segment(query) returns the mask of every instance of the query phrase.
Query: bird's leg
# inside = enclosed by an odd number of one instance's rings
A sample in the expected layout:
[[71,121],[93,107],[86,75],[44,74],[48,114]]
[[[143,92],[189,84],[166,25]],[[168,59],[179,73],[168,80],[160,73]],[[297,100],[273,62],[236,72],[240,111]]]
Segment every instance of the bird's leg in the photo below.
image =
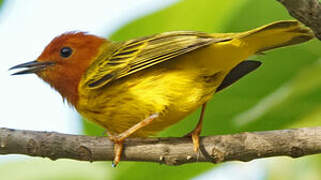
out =
[[193,148],[194,152],[198,152],[200,144],[199,146],[199,138],[202,128],[202,124],[204,116],[205,110],[207,103],[205,103],[202,105],[200,117],[197,125],[191,132],[184,136],[184,137],[189,136],[187,137],[192,137],[193,144]]
[[121,156],[123,147],[123,141],[128,137],[134,133],[138,130],[146,126],[151,123],[154,119],[158,118],[159,116],[158,114],[154,114],[136,124],[127,130],[120,134],[116,135],[109,135],[110,140],[114,142],[114,155],[115,155],[113,163],[113,167],[116,167],[117,165],[120,161]]

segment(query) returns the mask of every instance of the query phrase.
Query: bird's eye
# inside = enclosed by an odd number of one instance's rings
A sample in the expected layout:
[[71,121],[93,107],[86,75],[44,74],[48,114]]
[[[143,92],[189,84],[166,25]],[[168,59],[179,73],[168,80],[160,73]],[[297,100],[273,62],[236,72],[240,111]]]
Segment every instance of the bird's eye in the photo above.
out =
[[72,49],[69,47],[65,47],[61,48],[60,52],[60,56],[64,58],[65,58],[69,57],[72,53]]

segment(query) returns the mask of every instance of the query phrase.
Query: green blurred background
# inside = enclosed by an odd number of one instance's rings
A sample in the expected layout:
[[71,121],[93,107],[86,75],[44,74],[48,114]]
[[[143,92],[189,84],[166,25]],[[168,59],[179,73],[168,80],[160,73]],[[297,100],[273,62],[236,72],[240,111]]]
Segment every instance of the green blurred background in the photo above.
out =
[[[206,112],[202,135],[228,134],[246,131],[259,131],[301,127],[321,126],[321,58],[320,41],[314,40],[301,45],[273,50],[263,55],[250,58],[260,60],[264,63],[258,70],[250,74],[231,87],[216,95],[210,102]],[[212,0],[184,0],[158,11],[131,21],[114,32],[109,38],[113,40],[124,40],[132,38],[166,31],[179,30],[194,30],[208,32],[236,32],[248,30],[275,21],[285,19],[292,19],[284,7],[276,1],[266,0],[232,0],[228,1]],[[223,163],[223,165],[215,165],[208,163],[196,163],[173,167],[152,163],[130,162],[121,162],[119,167],[112,169],[110,162],[89,163],[66,160],[59,160],[55,162],[36,158],[14,161],[0,167],[1,176],[5,179],[13,179],[20,176],[16,174],[8,173],[17,168],[25,170],[24,175],[25,179],[155,179],[189,179],[210,171],[216,172],[216,168],[223,172],[230,165],[245,166],[250,163]],[[261,173],[261,179],[321,179],[321,155],[314,155],[297,159],[283,158],[270,158],[266,160],[259,160],[259,164],[263,165],[263,171],[258,172],[254,169],[250,173]],[[199,110],[176,125],[162,132],[159,136],[181,136],[192,130],[197,122],[199,114]],[[89,135],[101,135],[102,129],[87,121],[83,121],[83,131]],[[31,172],[30,167],[42,164],[36,172]],[[234,176],[238,176],[239,170],[234,172]],[[213,177],[209,174],[204,179],[208,178]],[[256,166],[256,162],[250,166]]]

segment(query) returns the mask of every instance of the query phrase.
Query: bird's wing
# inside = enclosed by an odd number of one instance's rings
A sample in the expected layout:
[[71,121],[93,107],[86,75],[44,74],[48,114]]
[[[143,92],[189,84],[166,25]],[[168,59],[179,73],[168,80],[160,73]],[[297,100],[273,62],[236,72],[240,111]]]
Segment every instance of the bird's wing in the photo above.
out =
[[168,32],[155,35],[127,41],[117,45],[116,46],[111,54],[106,55],[102,54],[88,70],[85,77],[85,84],[92,89],[101,87],[116,79],[118,79],[136,72],[181,55],[216,42],[228,41],[231,38],[214,38],[210,35],[205,33],[189,31],[177,31],[175,32]]

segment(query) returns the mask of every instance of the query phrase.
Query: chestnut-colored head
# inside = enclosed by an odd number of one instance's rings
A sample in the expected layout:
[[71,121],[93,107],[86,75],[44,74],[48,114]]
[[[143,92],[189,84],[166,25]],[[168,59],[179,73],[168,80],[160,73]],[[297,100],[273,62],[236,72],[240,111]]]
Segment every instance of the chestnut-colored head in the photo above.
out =
[[95,58],[97,57],[99,50],[102,44],[108,40],[99,37],[81,32],[69,32],[61,35],[53,39],[47,46],[39,57],[34,61],[18,65],[11,68],[11,69],[22,68],[28,68],[24,70],[13,74],[20,74],[35,73],[41,78],[52,86],[65,98],[72,104],[76,105],[78,100],[78,85],[82,76]]

